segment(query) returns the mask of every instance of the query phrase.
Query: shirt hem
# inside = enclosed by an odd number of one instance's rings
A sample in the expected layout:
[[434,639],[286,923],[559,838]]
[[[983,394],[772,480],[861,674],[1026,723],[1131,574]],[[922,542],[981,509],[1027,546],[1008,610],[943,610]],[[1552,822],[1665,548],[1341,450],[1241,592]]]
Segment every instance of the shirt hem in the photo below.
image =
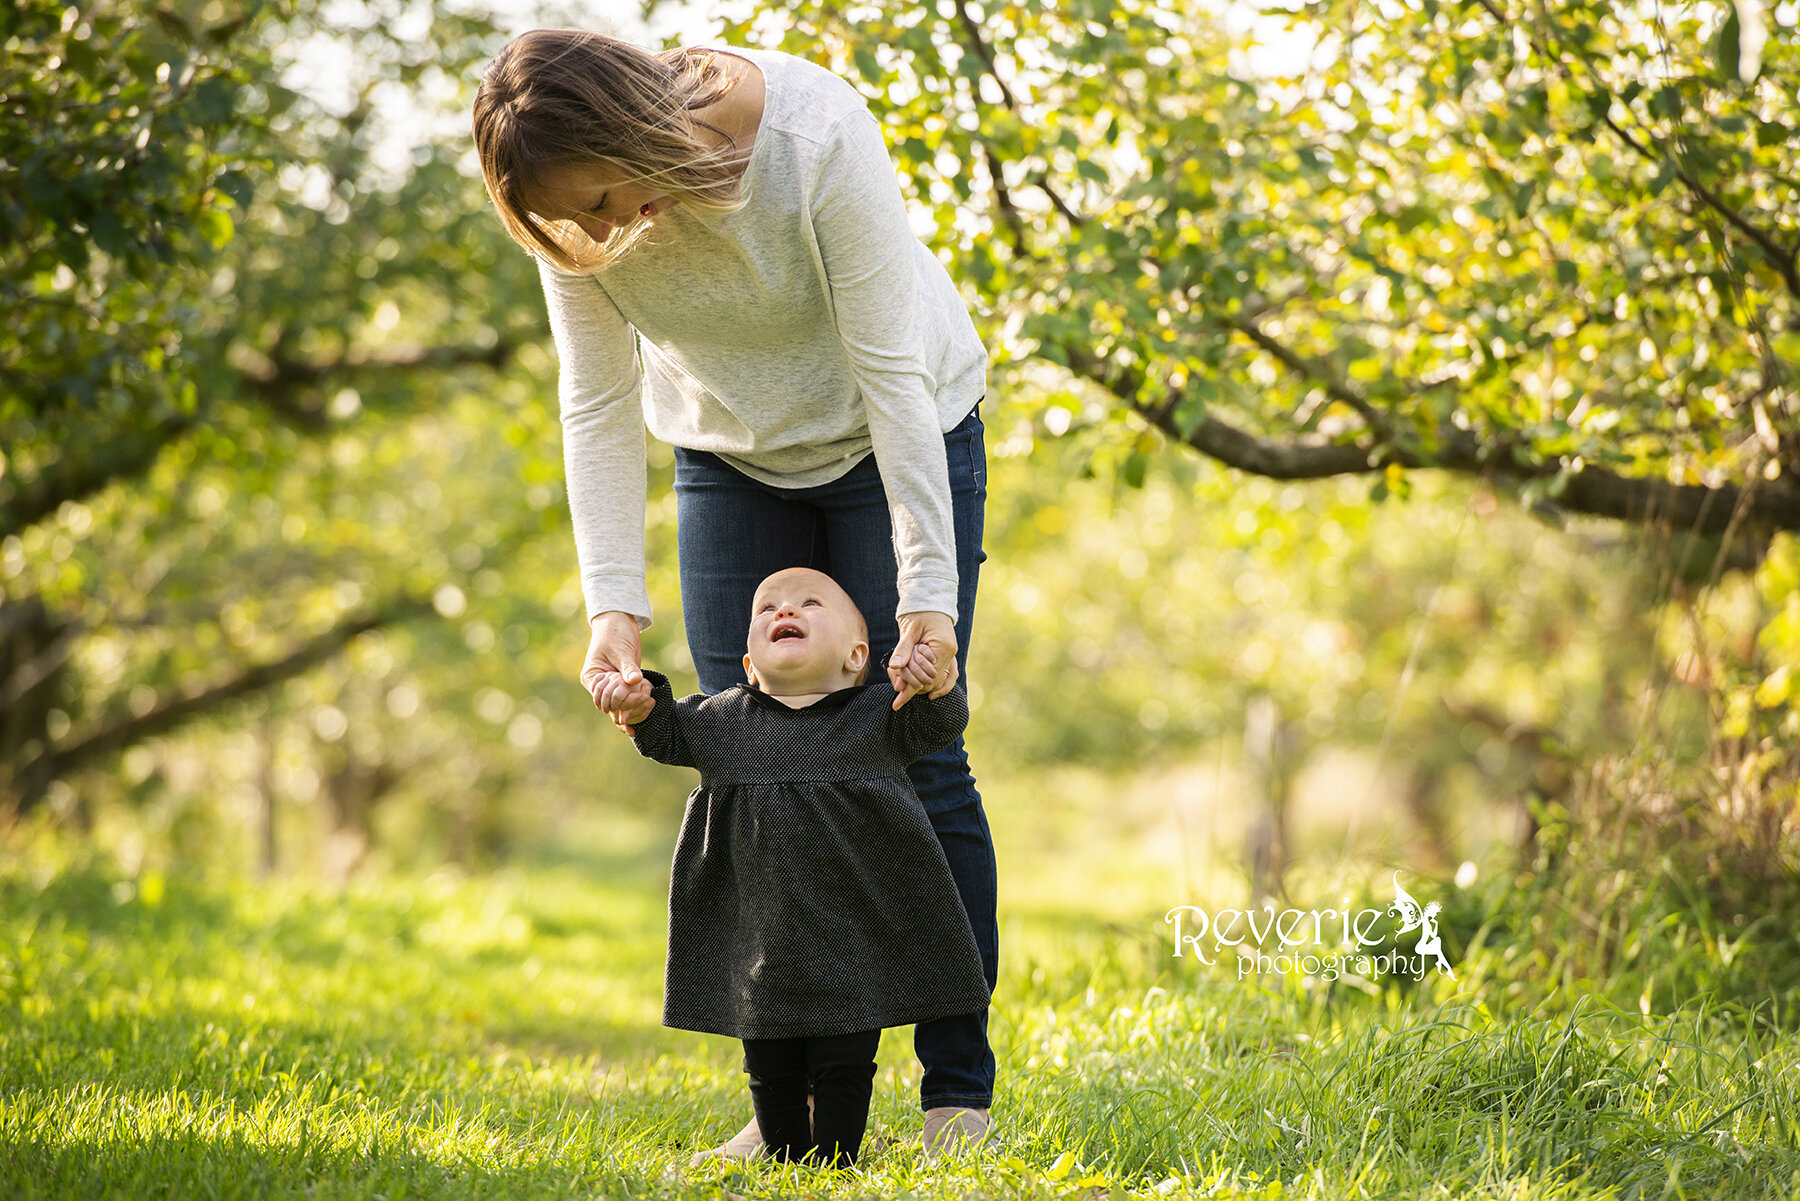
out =
[[[662,439],[672,445],[713,454],[749,478],[772,487],[794,490],[816,487],[835,482],[873,454],[873,446],[819,466],[792,473],[783,473],[758,464],[754,458],[730,452],[689,445],[677,439],[697,435],[702,431],[684,430],[671,431]],[[945,435],[962,423],[986,394],[986,359],[966,371],[945,385],[937,395],[953,397],[951,411],[955,416],[938,432]]]

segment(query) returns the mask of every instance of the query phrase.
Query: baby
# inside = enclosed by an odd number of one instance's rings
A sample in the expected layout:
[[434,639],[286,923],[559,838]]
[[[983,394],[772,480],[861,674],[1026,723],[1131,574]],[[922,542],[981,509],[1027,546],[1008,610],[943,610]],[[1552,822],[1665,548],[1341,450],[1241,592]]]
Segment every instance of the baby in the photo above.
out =
[[[846,1166],[855,1163],[865,1131],[881,1029],[985,1009],[990,999],[974,937],[939,842],[906,774],[907,764],[950,743],[968,722],[966,695],[960,684],[936,700],[921,692],[898,705],[889,681],[865,685],[869,656],[867,625],[853,601],[830,577],[797,567],[770,575],[756,590],[744,664],[748,681],[716,695],[675,698],[666,676],[646,670],[651,696],[624,714],[640,753],[665,763],[699,768],[701,783],[689,797],[672,867],[664,1025],[740,1038],[756,1121],[771,1156]],[[932,653],[924,648],[908,666],[929,681]]]

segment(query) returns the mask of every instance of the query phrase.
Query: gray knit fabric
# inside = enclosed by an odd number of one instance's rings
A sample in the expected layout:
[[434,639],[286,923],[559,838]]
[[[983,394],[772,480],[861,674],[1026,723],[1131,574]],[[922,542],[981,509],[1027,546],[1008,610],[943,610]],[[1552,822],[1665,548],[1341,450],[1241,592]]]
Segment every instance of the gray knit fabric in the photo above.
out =
[[778,51],[718,47],[756,63],[766,80],[764,111],[742,182],[749,201],[739,212],[718,216],[677,204],[655,217],[650,239],[598,274],[570,274],[539,262],[549,319],[558,353],[565,470],[588,614],[618,609],[650,624],[644,564],[646,430],[671,445],[714,453],[759,482],[785,488],[813,487],[838,479],[873,452],[889,502],[898,568],[897,614],[935,610],[957,618],[956,552],[943,435],[965,418],[986,391],[987,354],[949,272],[913,232],[880,125],[854,87],[824,68]]
[[908,1024],[986,1009],[990,997],[970,923],[929,820],[905,772],[907,764],[952,742],[969,718],[963,686],[935,701],[918,694],[895,713],[887,681],[840,690],[797,710],[747,685],[675,699],[667,677],[647,670],[656,706],[635,728],[638,751],[663,763],[699,768],[702,782],[689,797],[673,862],[663,1024],[670,1027],[755,1039],[825,1036]]

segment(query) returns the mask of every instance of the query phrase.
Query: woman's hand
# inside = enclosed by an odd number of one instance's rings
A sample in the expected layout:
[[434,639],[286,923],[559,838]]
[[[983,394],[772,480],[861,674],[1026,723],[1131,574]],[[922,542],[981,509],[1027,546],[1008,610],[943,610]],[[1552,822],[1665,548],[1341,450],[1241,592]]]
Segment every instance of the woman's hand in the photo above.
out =
[[898,694],[892,708],[897,711],[917,692],[926,692],[933,699],[949,694],[959,676],[956,658],[958,644],[953,623],[947,614],[934,611],[922,611],[902,615],[899,619],[899,642],[888,663],[888,674]]
[[651,685],[640,672],[641,646],[636,618],[623,612],[609,611],[592,619],[590,644],[580,680],[589,691],[597,708],[609,715],[617,726],[627,734],[634,734],[633,724],[648,715],[654,705]]

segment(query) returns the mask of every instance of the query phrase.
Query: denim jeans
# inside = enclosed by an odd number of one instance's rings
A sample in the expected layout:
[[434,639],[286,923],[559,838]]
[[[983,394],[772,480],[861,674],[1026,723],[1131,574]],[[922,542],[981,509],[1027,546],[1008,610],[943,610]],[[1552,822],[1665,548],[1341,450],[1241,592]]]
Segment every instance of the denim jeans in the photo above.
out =
[[[869,626],[872,680],[879,680],[898,641],[898,585],[890,510],[873,454],[837,480],[811,488],[783,489],[753,480],[711,453],[675,448],[675,479],[682,602],[689,646],[702,690],[711,695],[746,680],[742,664],[754,590],[770,573],[790,567],[805,566],[830,574],[860,608]],[[996,853],[960,735],[950,747],[912,763],[908,773],[938,836],[972,927],[990,991],[997,981],[998,955]],[[952,499],[959,585],[956,623],[958,668],[965,678],[982,547],[987,470],[979,402],[967,418],[944,436]],[[915,1049],[923,1068],[921,1106],[990,1107],[995,1070],[985,1011],[916,1024]]]

